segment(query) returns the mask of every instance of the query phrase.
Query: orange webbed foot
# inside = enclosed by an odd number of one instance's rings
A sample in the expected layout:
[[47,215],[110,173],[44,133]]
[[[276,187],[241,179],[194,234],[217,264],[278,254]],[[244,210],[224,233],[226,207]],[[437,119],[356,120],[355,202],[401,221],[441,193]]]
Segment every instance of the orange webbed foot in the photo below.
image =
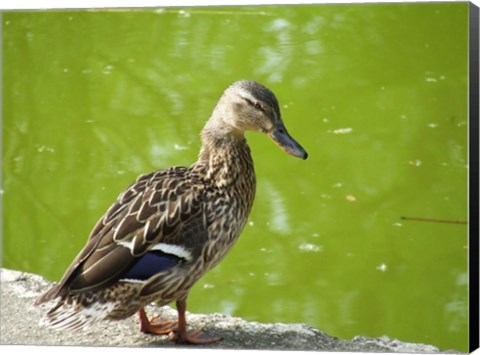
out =
[[186,333],[179,332],[178,330],[170,334],[171,339],[175,341],[178,344],[188,344],[201,345],[214,343],[218,342],[222,340],[222,338],[218,337],[205,338],[201,338],[203,332],[197,331],[190,333],[184,332]]
[[185,316],[186,310],[186,304],[185,300],[177,301],[178,321],[161,321],[159,317],[155,317],[149,320],[143,308],[141,308],[138,312],[140,323],[140,330],[144,333],[148,334],[163,335],[169,334],[167,335],[178,344],[190,344],[201,345],[215,343],[223,339],[219,337],[205,338],[201,337],[203,333],[199,331],[188,333],[186,327],[186,320]]
[[143,308],[138,311],[140,323],[140,331],[147,334],[162,335],[170,334],[176,331],[178,322],[176,321],[160,321],[160,317],[154,317],[150,320],[149,320]]

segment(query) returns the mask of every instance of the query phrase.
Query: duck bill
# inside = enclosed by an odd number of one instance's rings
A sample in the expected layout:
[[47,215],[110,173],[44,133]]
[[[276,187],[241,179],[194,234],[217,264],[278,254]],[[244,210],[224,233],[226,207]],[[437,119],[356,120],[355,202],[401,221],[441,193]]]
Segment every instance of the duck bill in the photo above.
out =
[[287,153],[294,156],[305,160],[308,156],[307,152],[304,149],[299,143],[292,138],[283,125],[280,125],[274,129],[269,135],[272,139],[278,146]]

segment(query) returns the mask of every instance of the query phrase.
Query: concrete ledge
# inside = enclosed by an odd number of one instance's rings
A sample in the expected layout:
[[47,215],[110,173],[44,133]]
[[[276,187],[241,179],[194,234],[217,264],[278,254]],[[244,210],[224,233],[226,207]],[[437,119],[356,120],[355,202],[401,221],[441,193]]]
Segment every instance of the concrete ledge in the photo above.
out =
[[[85,330],[73,332],[61,332],[39,327],[37,322],[50,305],[33,306],[34,299],[50,285],[48,281],[37,275],[1,268],[1,308],[0,345],[52,345],[150,347],[181,347],[169,340],[168,336],[150,336],[139,332],[137,318],[131,317],[123,321],[113,322],[100,322]],[[456,353],[456,351],[442,351],[431,345],[408,343],[386,338],[372,338],[361,336],[348,340],[341,340],[326,334],[305,324],[263,324],[255,322],[248,322],[242,319],[219,314],[204,315],[188,313],[187,320],[191,329],[202,329],[207,335],[223,337],[222,342],[199,347],[204,348],[231,349],[305,350],[355,352],[363,352]],[[176,320],[176,311],[169,307],[161,307],[149,306],[147,311],[150,316],[159,315],[167,320]]]

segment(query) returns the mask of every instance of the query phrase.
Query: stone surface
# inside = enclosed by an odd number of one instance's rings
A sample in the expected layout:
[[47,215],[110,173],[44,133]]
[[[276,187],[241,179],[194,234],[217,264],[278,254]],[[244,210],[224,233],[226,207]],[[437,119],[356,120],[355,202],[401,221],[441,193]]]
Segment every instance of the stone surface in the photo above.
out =
[[[40,276],[7,269],[1,269],[1,284],[0,345],[81,345],[139,347],[193,347],[189,345],[177,345],[166,336],[157,336],[145,335],[139,331],[137,317],[131,317],[123,321],[111,322],[100,322],[87,329],[73,332],[64,332],[38,327],[38,321],[50,305],[34,306],[34,299],[51,284]],[[439,353],[439,349],[431,345],[408,343],[393,339],[358,336],[350,340],[342,340],[324,333],[305,324],[263,324],[255,322],[248,322],[242,319],[219,314],[202,315],[187,313],[187,319],[190,329],[202,329],[208,337],[223,337],[222,341],[214,344],[198,346],[202,348],[233,349],[305,350],[355,352],[382,352]],[[152,305],[146,308],[149,316],[158,315],[167,320],[176,319],[176,311],[169,307],[156,307]]]

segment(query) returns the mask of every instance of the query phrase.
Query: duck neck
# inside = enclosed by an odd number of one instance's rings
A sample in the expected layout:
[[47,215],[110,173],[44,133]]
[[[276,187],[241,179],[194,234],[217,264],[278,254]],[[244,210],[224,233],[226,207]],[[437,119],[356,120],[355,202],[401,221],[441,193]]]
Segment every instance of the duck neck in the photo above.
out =
[[211,181],[218,187],[234,186],[248,181],[254,188],[255,180],[252,157],[251,156],[249,147],[242,131],[240,131],[224,123],[219,118],[212,116],[202,131],[202,147],[199,154],[198,162],[205,167],[205,177]]

